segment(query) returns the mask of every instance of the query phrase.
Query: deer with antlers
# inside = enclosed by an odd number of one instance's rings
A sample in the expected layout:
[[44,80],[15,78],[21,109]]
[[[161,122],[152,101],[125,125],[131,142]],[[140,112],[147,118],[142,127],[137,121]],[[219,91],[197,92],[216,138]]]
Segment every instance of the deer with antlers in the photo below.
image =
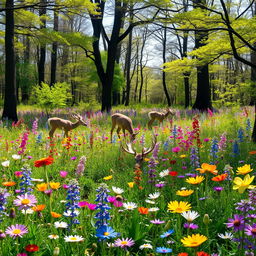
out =
[[124,115],[119,113],[116,113],[111,116],[112,121],[111,136],[111,141],[112,143],[112,138],[113,130],[114,130],[116,126],[118,126],[117,131],[118,136],[120,139],[120,133],[119,135],[121,128],[125,136],[126,136],[125,131],[126,129],[130,134],[130,140],[131,142],[134,141],[136,136],[139,132],[134,132],[133,126],[132,124],[132,120],[128,117]]
[[81,125],[86,126],[88,125],[84,122],[82,117],[78,114],[73,114],[72,117],[78,121],[74,122],[74,123],[68,120],[62,119],[57,117],[53,117],[48,119],[48,123],[50,128],[49,134],[50,138],[52,138],[54,133],[57,128],[59,129],[63,129],[64,131],[64,137],[68,137],[68,133],[69,131],[74,129]]
[[148,123],[148,128],[151,129],[151,127],[154,121],[157,120],[161,123],[159,124],[162,125],[163,121],[163,120],[167,118],[170,113],[172,117],[173,116],[175,115],[174,111],[168,108],[167,108],[165,113],[161,112],[153,111],[149,112],[148,114],[150,121]]

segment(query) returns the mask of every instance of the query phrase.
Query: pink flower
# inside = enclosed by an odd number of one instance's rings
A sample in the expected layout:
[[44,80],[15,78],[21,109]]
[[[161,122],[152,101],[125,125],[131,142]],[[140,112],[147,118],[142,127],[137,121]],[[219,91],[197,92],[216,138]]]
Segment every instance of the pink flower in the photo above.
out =
[[20,195],[15,199],[13,203],[14,205],[20,207],[17,209],[22,210],[22,209],[26,210],[34,206],[37,202],[37,200],[35,196],[33,195],[27,194],[23,194],[25,195]]
[[15,171],[14,173],[16,177],[21,177],[22,175],[22,171]]
[[106,199],[108,199],[108,201],[116,207],[122,207],[123,205],[122,201],[119,199],[118,201],[117,198],[114,196],[110,196]]
[[28,230],[26,226],[20,224],[10,225],[6,230],[5,233],[11,237],[15,238],[17,237],[21,237],[25,234],[28,233]]
[[91,211],[95,210],[95,209],[97,205],[98,204],[94,204],[88,203],[87,206]]
[[83,208],[87,206],[88,204],[88,202],[84,201],[82,201],[78,203],[78,206],[81,208]]
[[176,153],[180,152],[181,148],[179,147],[174,147],[173,149],[172,147],[172,152]]
[[133,246],[135,244],[134,240],[130,238],[125,238],[127,239],[121,238],[123,239],[118,238],[114,243],[116,247],[119,247],[124,248]]
[[61,177],[64,178],[68,175],[68,172],[64,171],[61,171],[59,172]]

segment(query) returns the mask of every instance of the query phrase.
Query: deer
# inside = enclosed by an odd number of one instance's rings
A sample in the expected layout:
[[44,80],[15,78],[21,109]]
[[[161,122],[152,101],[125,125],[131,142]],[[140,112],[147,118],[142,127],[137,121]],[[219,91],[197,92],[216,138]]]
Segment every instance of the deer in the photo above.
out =
[[153,111],[149,112],[148,114],[150,121],[148,123],[148,128],[151,129],[151,127],[154,121],[157,120],[161,123],[159,124],[162,125],[163,121],[163,120],[167,118],[170,113],[172,117],[173,116],[175,115],[174,111],[168,108],[167,108],[165,113],[161,112]]
[[86,126],[88,125],[84,122],[82,117],[78,114],[72,114],[72,117],[78,121],[74,122],[74,123],[68,120],[62,119],[57,117],[53,117],[48,119],[48,123],[50,128],[49,134],[50,138],[52,138],[54,133],[57,128],[59,129],[63,129],[64,131],[64,137],[68,137],[68,133],[69,131],[74,129],[81,125]]
[[128,117],[125,115],[118,113],[116,113],[111,116],[112,121],[111,136],[111,141],[112,143],[112,138],[113,130],[114,130],[116,126],[118,126],[117,130],[117,134],[120,139],[120,133],[119,135],[121,128],[123,132],[125,137],[126,137],[125,130],[127,130],[130,134],[130,141],[132,142],[134,141],[136,136],[139,132],[134,132],[133,126],[132,124],[132,120]]

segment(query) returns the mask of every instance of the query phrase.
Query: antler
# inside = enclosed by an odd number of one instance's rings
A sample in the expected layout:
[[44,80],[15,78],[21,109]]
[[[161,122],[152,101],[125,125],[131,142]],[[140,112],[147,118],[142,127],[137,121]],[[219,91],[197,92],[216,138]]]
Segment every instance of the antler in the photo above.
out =
[[121,148],[127,153],[131,154],[136,155],[136,152],[132,147],[131,143],[127,143],[126,141],[126,144],[127,148],[124,147],[121,141]]
[[73,113],[71,116],[75,119],[82,119],[81,115],[77,114],[78,113]]
[[155,135],[154,133],[153,135],[152,144],[150,148],[146,149],[145,148],[145,153],[143,148],[142,153],[142,155],[145,156],[151,152],[152,152],[155,147],[157,140],[156,136]]

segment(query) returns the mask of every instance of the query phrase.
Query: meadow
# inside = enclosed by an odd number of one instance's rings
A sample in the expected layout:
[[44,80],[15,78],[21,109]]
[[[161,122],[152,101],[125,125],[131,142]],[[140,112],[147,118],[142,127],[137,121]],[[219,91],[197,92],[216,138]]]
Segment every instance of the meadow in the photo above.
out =
[[[141,167],[136,166],[134,156],[121,151],[121,143],[125,144],[123,136],[119,140],[115,132],[111,143],[110,138],[111,120],[110,115],[99,112],[80,112],[87,122],[88,127],[81,126],[71,132],[69,138],[64,138],[62,130],[56,131],[52,141],[48,135],[47,117],[43,112],[32,110],[23,110],[19,112],[20,121],[14,125],[0,124],[0,164],[1,168],[0,197],[0,255],[6,256],[45,255],[77,256],[84,255],[99,255],[103,256],[124,255],[159,255],[163,254],[179,256],[226,256],[230,255],[243,256],[253,256],[256,249],[256,216],[255,212],[256,198],[255,176],[256,148],[250,139],[253,122],[253,109],[246,108],[221,109],[217,112],[200,113],[175,109],[176,115],[172,120],[165,120],[162,128],[155,122],[152,130],[148,130],[147,126],[149,109],[127,110],[117,110],[132,118],[135,131],[140,131],[133,144],[137,152],[152,145],[153,133],[157,139],[157,143],[153,151],[145,157]],[[54,116],[70,119],[71,109],[54,111]]]

